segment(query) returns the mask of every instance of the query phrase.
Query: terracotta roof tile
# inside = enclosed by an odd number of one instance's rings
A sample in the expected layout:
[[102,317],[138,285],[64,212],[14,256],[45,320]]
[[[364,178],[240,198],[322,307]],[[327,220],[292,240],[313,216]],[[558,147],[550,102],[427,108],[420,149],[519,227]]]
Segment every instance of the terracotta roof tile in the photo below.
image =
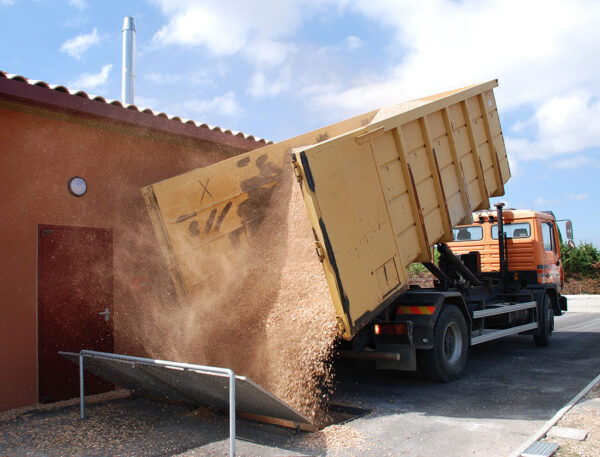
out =
[[53,85],[40,80],[31,80],[21,75],[7,73],[0,70],[0,78],[3,78],[28,84],[34,86],[65,93],[74,96],[85,98],[102,103],[121,107],[125,109],[131,110],[176,122],[193,125],[199,128],[204,128],[212,131],[219,132],[248,140],[252,140],[256,142],[268,144],[272,142],[241,132],[228,129],[224,129],[220,127],[198,122],[188,119],[184,119],[178,116],[169,115],[163,112],[156,111],[149,108],[142,108],[132,104],[123,104],[118,100],[107,99],[101,96],[89,94],[84,91],[78,90],[70,90],[66,87],[62,85]]

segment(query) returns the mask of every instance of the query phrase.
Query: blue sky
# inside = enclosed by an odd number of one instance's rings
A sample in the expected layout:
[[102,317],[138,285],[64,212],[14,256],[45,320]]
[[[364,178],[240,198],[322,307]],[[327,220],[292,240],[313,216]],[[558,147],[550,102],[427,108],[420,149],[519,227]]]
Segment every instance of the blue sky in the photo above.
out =
[[375,108],[495,78],[499,79],[500,87],[495,91],[513,176],[507,185],[504,199],[511,207],[553,210],[558,218],[571,218],[574,223],[576,241],[590,241],[600,247],[598,187],[600,167],[600,3],[595,0],[283,0],[136,0],[0,0],[0,70],[114,99],[120,99],[121,29],[124,15],[136,18],[136,65],[135,104],[141,106],[278,141]]

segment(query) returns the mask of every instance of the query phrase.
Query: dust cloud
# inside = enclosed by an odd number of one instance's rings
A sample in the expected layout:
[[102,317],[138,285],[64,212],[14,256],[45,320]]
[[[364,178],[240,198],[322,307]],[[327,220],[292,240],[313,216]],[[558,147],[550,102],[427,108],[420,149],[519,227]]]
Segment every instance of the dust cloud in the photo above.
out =
[[155,358],[231,368],[236,374],[247,376],[318,424],[324,421],[325,402],[332,389],[331,359],[337,332],[335,313],[323,269],[315,253],[314,237],[305,209],[301,190],[293,175],[291,166],[287,163],[268,201],[264,215],[253,228],[249,248],[242,251],[235,260],[217,252],[198,252],[198,268],[206,268],[207,263],[212,264],[214,272],[186,303],[157,297],[146,302],[131,337],[140,341],[147,355]]

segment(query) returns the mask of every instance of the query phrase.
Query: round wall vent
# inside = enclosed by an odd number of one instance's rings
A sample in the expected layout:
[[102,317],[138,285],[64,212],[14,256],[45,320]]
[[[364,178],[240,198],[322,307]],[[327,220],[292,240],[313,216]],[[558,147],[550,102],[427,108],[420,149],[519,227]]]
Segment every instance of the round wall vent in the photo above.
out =
[[86,193],[87,189],[87,184],[84,178],[76,176],[69,179],[68,184],[68,189],[71,194],[77,197],[81,197]]

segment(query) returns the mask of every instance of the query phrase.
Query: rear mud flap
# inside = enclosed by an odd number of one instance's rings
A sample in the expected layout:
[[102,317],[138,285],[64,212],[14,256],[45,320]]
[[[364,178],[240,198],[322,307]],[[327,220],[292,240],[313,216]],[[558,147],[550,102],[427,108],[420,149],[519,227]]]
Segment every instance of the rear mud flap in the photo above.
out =
[[567,298],[564,296],[560,296],[559,299],[559,306],[561,311],[567,311],[568,309]]

